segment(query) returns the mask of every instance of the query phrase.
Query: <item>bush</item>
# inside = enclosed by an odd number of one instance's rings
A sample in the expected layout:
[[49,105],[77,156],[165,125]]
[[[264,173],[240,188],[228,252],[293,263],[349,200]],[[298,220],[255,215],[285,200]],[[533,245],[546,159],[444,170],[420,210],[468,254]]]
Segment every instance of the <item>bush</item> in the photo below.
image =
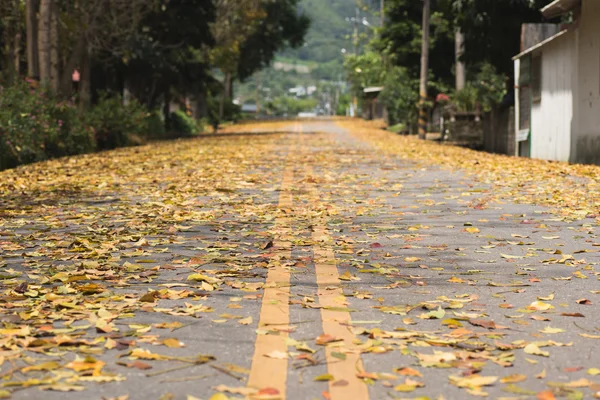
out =
[[154,111],[147,114],[145,119],[146,135],[149,139],[163,139],[167,138],[167,134],[164,122],[159,112]]
[[93,151],[95,147],[93,132],[83,121],[76,107],[68,102],[58,102],[44,91],[31,88],[27,83],[23,82],[7,88],[0,88],[0,169],[10,168],[22,164],[44,160],[49,158],[83,153]]
[[100,99],[99,103],[86,113],[86,120],[88,124],[94,128],[98,148],[103,149],[111,149],[124,146],[142,144],[147,135],[146,131],[147,123],[146,125],[147,112],[145,108],[135,100],[130,100],[127,104],[123,104],[122,99],[118,96],[112,96],[108,94],[103,94]]
[[170,117],[170,130],[175,134],[180,137],[190,137],[196,135],[199,131],[199,127],[195,119],[189,116],[182,110],[179,110],[172,113]]
[[400,123],[410,127],[417,117],[418,111],[417,106],[419,98],[419,84],[418,80],[412,79],[406,69],[401,67],[395,67],[388,75],[384,84],[385,88],[380,96],[383,103],[388,111],[390,125],[395,125]]

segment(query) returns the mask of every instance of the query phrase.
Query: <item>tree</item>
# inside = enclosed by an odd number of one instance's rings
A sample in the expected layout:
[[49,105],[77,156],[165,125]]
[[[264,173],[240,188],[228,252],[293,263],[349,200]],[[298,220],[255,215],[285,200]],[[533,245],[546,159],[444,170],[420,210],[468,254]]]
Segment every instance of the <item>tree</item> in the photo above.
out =
[[38,29],[37,14],[39,7],[39,0],[26,0],[26,40],[27,54],[28,76],[34,78],[38,78],[40,73],[39,71],[38,44]]
[[41,0],[39,12],[38,39],[38,53],[40,78],[40,82],[45,85],[50,84],[51,70],[51,20],[52,18],[51,14],[53,10],[53,0]]
[[521,24],[526,23],[538,23],[543,21],[543,17],[539,10],[549,2],[545,0],[453,0],[451,9],[446,11],[446,16],[453,19],[464,35],[465,50],[463,54],[463,60],[476,70],[471,73],[476,73],[480,65],[487,62],[494,66],[499,73],[512,77],[513,71],[512,57],[520,52],[520,46]]
[[[389,0],[386,4],[386,16],[387,22],[381,32],[381,36],[373,41],[373,47],[387,56],[394,65],[406,68],[410,76],[414,78],[419,77],[419,72],[422,42],[421,34],[423,11],[423,5],[421,1],[403,0]],[[449,0],[433,0],[431,7],[432,11],[431,16],[430,55],[429,70],[433,72],[434,79],[446,85],[451,85],[455,78],[451,67],[454,57],[454,29],[452,19],[447,17],[452,9]]]
[[238,63],[237,78],[243,81],[257,71],[267,66],[274,58],[277,52],[289,48],[297,48],[303,44],[310,25],[310,20],[307,15],[297,13],[299,0],[281,0],[274,2],[266,2],[264,6],[264,17],[258,21],[256,28],[242,44],[240,50],[240,59],[244,61]]
[[5,76],[10,83],[20,74],[21,54],[21,46],[23,26],[23,18],[21,4],[19,0],[5,0],[0,3],[0,52],[3,56],[0,62],[0,67],[5,71]]
[[215,0],[216,18],[211,27],[216,44],[212,51],[212,61],[220,70],[223,74],[223,87],[219,107],[219,118],[223,118],[225,102],[227,98],[231,97],[232,81],[233,77],[240,62],[241,49],[245,40],[254,32],[257,27],[257,22],[266,15],[263,9],[261,0]]
[[205,89],[205,85],[209,78],[209,66],[208,59],[205,55],[214,44],[209,24],[215,19],[215,9],[213,3],[202,0],[161,0],[159,7],[154,9],[143,19],[139,33],[131,44],[130,49],[121,62],[114,67],[122,76],[128,88],[137,99],[151,109],[155,108],[162,98],[165,119],[168,123],[170,111],[169,106],[174,91],[182,95],[196,95]]

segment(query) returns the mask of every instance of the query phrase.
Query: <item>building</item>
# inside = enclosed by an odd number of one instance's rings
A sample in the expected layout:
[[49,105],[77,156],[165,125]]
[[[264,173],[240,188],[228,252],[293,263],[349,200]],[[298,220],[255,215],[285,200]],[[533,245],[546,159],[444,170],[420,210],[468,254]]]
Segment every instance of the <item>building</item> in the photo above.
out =
[[550,160],[600,164],[600,23],[600,2],[596,0],[555,0],[541,10],[544,16],[549,19],[561,16],[573,17],[571,23],[559,26],[551,36],[528,48],[514,58],[515,64],[515,124],[518,155]]
[[384,89],[384,87],[368,87],[363,89],[362,113],[362,117],[368,120],[381,119],[387,119],[387,113],[385,108],[379,97]]

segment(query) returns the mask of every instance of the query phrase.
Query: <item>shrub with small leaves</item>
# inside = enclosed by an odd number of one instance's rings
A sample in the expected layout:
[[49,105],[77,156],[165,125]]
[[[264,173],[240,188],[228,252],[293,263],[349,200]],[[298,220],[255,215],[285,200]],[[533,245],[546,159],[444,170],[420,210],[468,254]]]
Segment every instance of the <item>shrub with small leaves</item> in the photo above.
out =
[[172,113],[170,119],[170,129],[176,136],[183,137],[189,137],[193,136],[199,132],[199,128],[195,119],[188,115],[183,111],[179,110]]
[[95,129],[96,142],[99,149],[111,149],[129,145],[142,144],[146,136],[146,125],[147,111],[140,103],[135,100],[131,100],[125,105],[120,97],[107,94],[103,94],[98,103],[90,111],[86,113],[86,123]]
[[22,164],[40,161],[50,158],[83,153],[93,151],[95,147],[93,132],[84,122],[74,104],[57,100],[46,92],[35,88],[29,82],[21,82],[12,86],[0,89],[0,169],[10,168]]

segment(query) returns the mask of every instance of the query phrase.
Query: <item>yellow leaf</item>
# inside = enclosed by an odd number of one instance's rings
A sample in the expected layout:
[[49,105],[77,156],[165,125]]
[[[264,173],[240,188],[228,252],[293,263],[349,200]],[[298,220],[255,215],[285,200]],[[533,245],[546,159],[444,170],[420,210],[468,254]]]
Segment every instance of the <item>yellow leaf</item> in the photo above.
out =
[[553,328],[549,326],[548,326],[541,330],[540,331],[540,332],[548,334],[553,334],[560,333],[564,332],[564,330],[559,328]]
[[590,368],[587,370],[587,374],[594,376],[599,375],[600,375],[600,369],[596,368]]
[[288,357],[288,353],[286,352],[279,351],[276,350],[264,355],[267,357],[277,359],[287,359]]
[[248,316],[247,318],[241,319],[238,322],[239,324],[244,325],[250,325],[253,321],[253,320],[252,316]]
[[526,375],[518,374],[514,374],[501,378],[500,381],[502,383],[517,383],[525,381],[528,377]]
[[543,370],[543,371],[536,375],[536,378],[539,379],[545,379],[546,377],[546,369]]
[[55,361],[48,361],[50,362],[46,362],[36,365],[25,367],[20,371],[24,373],[31,371],[49,371],[54,370],[60,368],[60,364]]
[[451,383],[460,388],[478,389],[484,386],[489,386],[494,384],[499,378],[495,376],[487,376],[473,375],[468,377],[452,376],[449,377]]
[[541,356],[548,357],[549,357],[550,353],[542,350],[534,343],[530,343],[524,348],[524,352],[528,354]]
[[553,293],[547,296],[538,296],[537,299],[541,301],[550,301],[554,299],[555,298],[555,294]]
[[209,399],[210,400],[229,400],[229,397],[222,393],[215,393],[217,394],[213,394]]
[[322,374],[324,375],[320,375],[314,378],[314,381],[330,381],[334,380],[334,376],[330,374]]
[[164,339],[162,343],[169,348],[179,348],[183,347],[183,343],[178,340],[179,339],[173,338],[166,338],[168,339]]
[[532,303],[527,307],[528,310],[541,311],[545,311],[555,308],[551,304],[545,303],[541,301],[536,301]]

